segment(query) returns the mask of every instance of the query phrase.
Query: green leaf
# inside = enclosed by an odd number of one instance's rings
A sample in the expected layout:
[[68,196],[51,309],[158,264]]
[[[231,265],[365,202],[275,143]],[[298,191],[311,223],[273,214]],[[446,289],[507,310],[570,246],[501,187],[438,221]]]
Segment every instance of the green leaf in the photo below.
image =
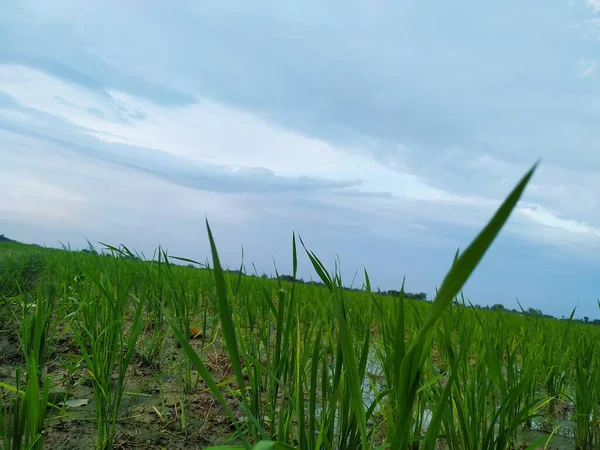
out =
[[242,392],[242,399],[246,404],[245,383],[240,362],[240,354],[237,341],[234,323],[232,317],[233,314],[230,307],[224,273],[221,266],[216,246],[209,224],[207,219],[206,224],[209,237],[213,263],[213,270],[217,292],[217,303],[222,326],[222,330],[226,346],[240,391]]

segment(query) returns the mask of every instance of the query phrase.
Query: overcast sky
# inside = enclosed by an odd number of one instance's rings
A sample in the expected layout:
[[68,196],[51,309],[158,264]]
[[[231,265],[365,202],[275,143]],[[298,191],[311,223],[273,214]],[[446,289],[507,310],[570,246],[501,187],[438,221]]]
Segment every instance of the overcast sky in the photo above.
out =
[[[516,296],[523,304],[560,317],[577,305],[579,316],[598,317],[600,249],[600,0],[479,2],[475,1],[413,1],[245,2],[4,0],[0,6],[0,233],[25,242],[59,246],[59,241],[81,249],[86,239],[130,246],[150,256],[159,243],[174,255],[206,260],[208,244],[204,220],[208,216],[225,266],[238,266],[243,245],[246,268],[273,273],[273,257],[281,273],[291,271],[291,236],[295,230],[331,269],[338,255],[346,283],[366,266],[376,287],[398,289],[405,275],[407,290],[433,294],[448,269],[457,246],[464,249],[524,173],[541,157],[541,164],[512,219],[465,288],[465,295],[474,303],[517,307]],[[315,277],[304,254],[300,266],[303,278]]]

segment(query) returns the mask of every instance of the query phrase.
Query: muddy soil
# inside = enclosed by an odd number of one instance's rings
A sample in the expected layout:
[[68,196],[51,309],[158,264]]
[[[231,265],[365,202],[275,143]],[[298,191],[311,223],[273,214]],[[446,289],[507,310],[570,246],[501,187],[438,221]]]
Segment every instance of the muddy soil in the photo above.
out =
[[[177,375],[179,351],[173,341],[167,345],[166,353],[173,355],[159,367],[150,367],[141,356],[133,362],[128,371],[125,392],[119,411],[119,419],[114,449],[201,449],[207,446],[238,442],[230,440],[233,432],[233,427],[219,404],[208,391],[200,378],[189,392],[184,392]],[[67,405],[62,404],[60,409],[48,408],[44,448],[51,449],[77,450],[94,448],[96,440],[96,416],[94,394],[90,377],[80,356],[79,348],[72,341],[64,340],[53,347],[53,352],[44,370],[44,376],[48,376],[51,382],[51,400],[67,401]],[[0,380],[14,387],[16,380],[16,369],[20,367],[25,372],[24,361],[18,339],[12,335],[0,335]],[[217,381],[227,380],[233,372],[223,352],[214,348],[205,352],[205,361]],[[7,405],[13,394],[0,388],[1,404]],[[237,410],[234,401],[229,398],[232,409]],[[196,373],[192,371],[193,381],[197,379]],[[191,340],[192,346],[200,347]]]

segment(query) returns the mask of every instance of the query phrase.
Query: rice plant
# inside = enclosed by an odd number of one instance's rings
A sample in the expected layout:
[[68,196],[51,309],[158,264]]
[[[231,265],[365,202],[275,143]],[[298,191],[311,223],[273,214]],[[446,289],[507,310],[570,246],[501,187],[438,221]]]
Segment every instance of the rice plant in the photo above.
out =
[[22,373],[18,369],[16,375],[16,387],[0,382],[0,388],[7,389],[14,394],[12,401],[0,406],[0,448],[7,450],[18,450],[22,449],[35,450],[42,450],[44,443],[44,438],[43,434],[50,387],[49,379],[45,377],[40,390],[40,380],[38,376],[38,365],[35,355],[32,351],[27,357],[27,376],[24,390],[21,390],[22,380]]
[[[86,274],[91,280],[96,291],[76,300],[78,316],[75,320],[74,332],[93,385],[97,424],[97,440],[96,445],[98,449],[112,449],[115,436],[117,420],[119,416],[119,408],[123,395],[128,367],[134,355],[137,341],[141,329],[142,319],[143,300],[130,297],[127,273],[122,272],[122,265],[117,273],[118,282],[114,283],[102,273],[99,278],[89,269]],[[132,323],[128,326],[125,319],[130,301],[134,302],[135,310]],[[116,366],[116,381],[113,376]]]

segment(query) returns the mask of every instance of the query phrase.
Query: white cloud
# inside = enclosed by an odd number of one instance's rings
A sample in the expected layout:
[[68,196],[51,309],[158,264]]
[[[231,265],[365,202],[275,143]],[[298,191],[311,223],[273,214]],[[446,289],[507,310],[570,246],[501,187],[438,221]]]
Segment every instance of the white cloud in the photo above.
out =
[[150,229],[156,236],[171,237],[188,230],[190,226],[199,229],[207,215],[213,223],[242,226],[258,214],[244,196],[194,190],[169,183],[143,173],[114,165],[85,160],[73,154],[64,153],[58,144],[17,135],[0,129],[2,170],[0,174],[0,214],[4,222],[29,224],[33,223],[61,225],[67,228],[76,228],[93,240],[109,233],[121,242],[126,242],[128,237]]
[[[324,141],[308,137],[271,125],[251,114],[202,100],[198,104],[177,108],[167,108],[117,92],[111,92],[110,99],[94,94],[37,71],[13,65],[0,66],[0,80],[3,90],[25,106],[49,113],[80,127],[88,134],[109,143],[122,143],[151,148],[195,162],[224,165],[234,172],[241,169],[265,168],[282,177],[313,176],[335,181],[361,180],[360,189],[371,192],[387,192],[407,198],[437,201],[457,201],[456,196],[434,188],[408,172],[385,167],[367,155],[334,146]],[[143,115],[144,119],[122,120],[137,113]]]
[[589,8],[595,13],[600,13],[600,0],[586,0],[586,3]]
[[600,229],[583,222],[561,218],[554,213],[538,205],[527,205],[518,208],[517,212],[531,221],[546,227],[567,232],[571,234],[596,239],[600,239]]
[[[427,221],[479,228],[487,221],[501,200],[497,195],[459,195],[434,187],[410,172],[405,164],[385,164],[368,153],[368,149],[344,148],[270,124],[252,114],[203,100],[194,105],[179,107],[164,107],[114,90],[107,97],[70,84],[39,71],[15,65],[1,65],[0,76],[1,89],[22,105],[47,114],[77,127],[64,133],[85,133],[106,143],[130,144],[155,150],[177,157],[183,162],[213,164],[227,167],[233,174],[249,169],[267,169],[282,177],[316,177],[336,181],[360,180],[360,184],[352,188],[361,197],[342,190],[315,193],[309,201],[328,207],[344,208],[365,215],[371,220],[381,220],[401,225],[410,233],[420,233],[427,242],[422,222]],[[107,215],[106,221],[115,220],[114,226],[135,228],[145,216],[150,222],[170,211],[180,217],[188,216],[196,220],[205,213],[229,222],[242,224],[257,214],[271,214],[279,208],[264,199],[218,194],[183,188],[134,172],[107,166],[99,169],[89,163],[70,179],[66,176],[55,182],[39,180],[63,192],[87,192],[89,203],[115,213]],[[556,245],[583,236],[597,236],[593,226],[568,219],[562,219],[540,204],[532,202],[530,206],[519,208],[518,219],[509,227],[512,232]],[[489,174],[501,181],[504,196],[516,181],[518,167],[483,152],[472,159],[462,148],[446,151],[435,163],[441,176],[450,167],[462,167],[467,173]],[[27,211],[53,211],[65,220],[86,206],[64,195],[63,203],[48,202],[46,210],[24,200],[20,202]],[[5,117],[30,125],[46,119],[0,106],[0,112]],[[364,224],[368,228],[390,236],[394,234],[391,228]],[[136,220],[126,213],[131,208],[135,210]],[[461,181],[466,187],[469,181],[465,178]],[[537,193],[545,190],[543,182]],[[35,187],[31,184],[29,198]],[[544,200],[552,200],[558,193]]]
[[580,71],[580,77],[583,78],[587,77],[594,73],[597,67],[597,60],[593,59],[580,59],[579,63]]

